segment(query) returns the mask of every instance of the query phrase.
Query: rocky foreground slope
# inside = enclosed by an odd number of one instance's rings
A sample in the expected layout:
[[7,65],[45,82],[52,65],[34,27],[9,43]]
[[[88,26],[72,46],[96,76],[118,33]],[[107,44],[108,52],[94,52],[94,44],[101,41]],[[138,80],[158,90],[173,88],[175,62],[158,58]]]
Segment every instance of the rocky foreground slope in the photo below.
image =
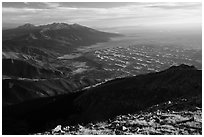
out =
[[167,102],[155,105],[145,110],[141,111],[137,113],[116,116],[115,118],[107,120],[102,122],[98,122],[85,124],[79,124],[71,126],[65,126],[59,125],[52,129],[48,131],[41,133],[37,133],[37,135],[48,135],[52,134],[57,135],[132,135],[136,134],[155,135],[190,135],[198,135],[202,134],[202,113],[201,102],[202,104],[201,98],[195,97],[190,99],[181,99]]
[[[3,106],[3,134],[30,134],[32,133],[53,134],[57,133],[62,134],[119,134],[168,134],[201,134],[201,116],[202,94],[202,71],[192,66],[181,65],[179,66],[174,66],[164,71],[131,77],[122,78],[113,80],[92,88],[85,89],[72,94],[55,96],[48,98],[42,98],[21,103],[15,105]],[[171,131],[162,131],[166,125],[167,130],[173,129]],[[90,123],[95,123],[97,124],[90,125]],[[157,128],[162,127],[161,131]],[[150,129],[146,132],[146,128]],[[96,126],[102,124],[101,126]]]

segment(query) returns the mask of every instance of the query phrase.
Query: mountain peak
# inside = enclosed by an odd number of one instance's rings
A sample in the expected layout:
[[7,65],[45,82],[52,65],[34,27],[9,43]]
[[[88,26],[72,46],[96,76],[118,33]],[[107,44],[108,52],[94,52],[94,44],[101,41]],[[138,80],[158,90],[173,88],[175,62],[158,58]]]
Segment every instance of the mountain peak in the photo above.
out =
[[28,23],[27,23],[23,25],[18,27],[18,28],[23,29],[30,29],[36,27],[35,25]]
[[50,29],[54,29],[55,30],[69,28],[70,26],[71,25],[64,23],[54,23],[56,22],[46,25],[42,25]]
[[184,64],[182,64],[178,66],[172,66],[167,70],[195,70],[197,69],[193,66],[191,66]]
[[191,70],[197,70],[195,66],[191,66],[184,64],[182,64],[178,66],[172,66],[168,69],[165,71],[174,71],[172,72],[176,71],[180,71]]
[[16,28],[21,29],[31,29],[35,28],[42,29],[57,30],[66,29],[91,29],[87,27],[76,23],[72,24],[62,23],[54,22],[49,24],[36,26],[35,25],[28,23],[25,24]]
[[82,25],[75,23],[71,25],[77,27],[82,27]]

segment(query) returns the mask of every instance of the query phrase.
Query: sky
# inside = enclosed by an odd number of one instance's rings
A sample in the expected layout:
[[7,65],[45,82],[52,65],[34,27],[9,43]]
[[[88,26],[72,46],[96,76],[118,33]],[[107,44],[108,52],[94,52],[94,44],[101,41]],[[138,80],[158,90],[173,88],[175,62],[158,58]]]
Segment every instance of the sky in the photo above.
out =
[[15,27],[26,23],[30,23],[35,25],[39,25],[51,23],[55,22],[76,23],[94,28],[115,28],[137,26],[142,27],[140,26],[153,27],[155,28],[160,27],[197,27],[197,26],[201,27],[202,17],[202,6],[200,2],[194,3],[185,2],[171,3],[158,3],[126,2],[62,2],[58,3],[54,2],[53,3],[49,2],[45,3],[46,2],[24,2],[2,2],[2,22],[3,28]]

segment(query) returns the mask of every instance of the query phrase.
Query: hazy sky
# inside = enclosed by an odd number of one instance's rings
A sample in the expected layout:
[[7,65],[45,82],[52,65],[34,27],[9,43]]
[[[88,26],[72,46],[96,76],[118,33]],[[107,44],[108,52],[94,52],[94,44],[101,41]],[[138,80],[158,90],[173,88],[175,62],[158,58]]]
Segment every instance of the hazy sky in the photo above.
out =
[[13,27],[27,23],[31,23],[37,25],[41,24],[45,24],[55,22],[78,23],[84,25],[96,28],[109,28],[113,27],[136,26],[152,26],[156,27],[169,26],[201,26],[202,18],[202,7],[201,3],[145,3],[133,2],[135,3],[109,2],[100,2],[92,3],[88,2],[82,3],[83,2],[77,3],[71,2],[63,3],[65,2],[57,3],[41,3],[37,2],[33,3],[7,3],[2,3],[3,27],[5,28],[9,27]]

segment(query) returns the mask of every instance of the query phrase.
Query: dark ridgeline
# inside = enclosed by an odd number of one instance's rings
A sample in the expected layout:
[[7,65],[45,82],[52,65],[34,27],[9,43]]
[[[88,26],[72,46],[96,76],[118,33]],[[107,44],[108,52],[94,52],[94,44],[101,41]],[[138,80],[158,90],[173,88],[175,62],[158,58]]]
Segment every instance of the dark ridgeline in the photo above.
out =
[[[168,69],[160,72],[147,74],[131,77],[117,79],[107,82],[96,87],[80,91],[76,93],[65,95],[61,95],[48,98],[42,98],[13,105],[5,105],[3,108],[3,134],[25,134],[39,132],[47,129],[52,128],[58,124],[73,124],[85,122],[105,120],[120,114],[124,114],[136,112],[147,108],[153,105],[161,103],[170,100],[174,100],[182,98],[190,99],[194,97],[202,98],[202,71],[192,66],[181,65],[171,67]],[[201,102],[195,105],[201,106]],[[3,94],[3,99],[5,99],[5,94]],[[3,88],[5,86],[3,82]]]

